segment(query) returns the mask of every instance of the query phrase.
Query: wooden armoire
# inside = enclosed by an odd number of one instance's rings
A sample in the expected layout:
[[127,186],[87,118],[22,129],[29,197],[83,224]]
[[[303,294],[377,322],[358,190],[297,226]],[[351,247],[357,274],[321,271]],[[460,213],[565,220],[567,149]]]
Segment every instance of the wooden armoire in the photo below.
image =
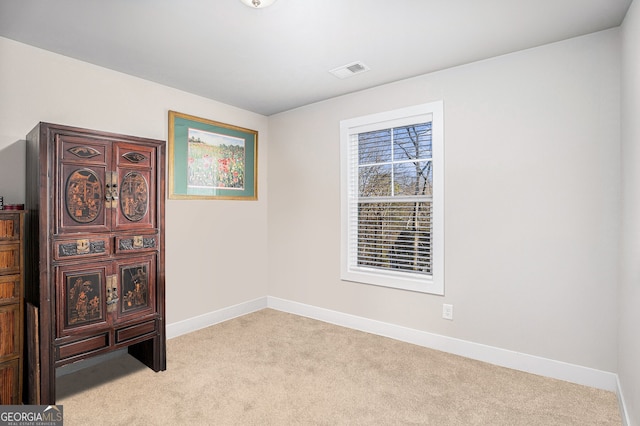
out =
[[26,243],[25,298],[37,314],[37,319],[29,326],[27,350],[38,352],[29,354],[28,378],[29,386],[29,403],[55,404],[55,371],[57,367],[123,348],[154,371],[166,370],[164,239],[165,145],[163,141],[47,123],[39,123],[27,136],[26,208],[27,212]]

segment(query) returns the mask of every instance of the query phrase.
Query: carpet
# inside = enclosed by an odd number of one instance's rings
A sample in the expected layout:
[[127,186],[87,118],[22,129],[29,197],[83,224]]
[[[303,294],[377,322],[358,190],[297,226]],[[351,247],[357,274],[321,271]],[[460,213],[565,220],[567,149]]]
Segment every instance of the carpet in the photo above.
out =
[[513,370],[271,309],[266,309],[172,339],[167,342],[167,371],[155,373],[127,354],[59,378],[57,382],[58,404],[64,405],[64,425],[429,425],[622,425],[617,399],[614,393]]

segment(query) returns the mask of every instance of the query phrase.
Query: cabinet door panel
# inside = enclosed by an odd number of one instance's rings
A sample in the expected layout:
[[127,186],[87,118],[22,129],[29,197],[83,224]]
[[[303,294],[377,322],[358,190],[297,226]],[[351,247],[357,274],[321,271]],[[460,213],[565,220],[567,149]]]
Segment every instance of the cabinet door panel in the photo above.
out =
[[20,303],[21,283],[21,275],[0,275],[0,305],[11,304],[15,304]]
[[19,241],[20,237],[19,214],[8,214],[4,213],[0,218],[0,242],[7,241]]
[[62,164],[59,183],[62,190],[58,192],[58,234],[85,232],[108,232],[110,228],[111,217],[107,208],[105,186],[106,166],[95,166],[71,164]]
[[97,232],[104,232],[110,229],[111,223],[111,216],[107,208],[111,205],[106,203],[108,196],[106,185],[106,172],[111,168],[111,142],[107,140],[92,138],[82,135],[58,133],[55,138],[58,155],[58,160],[54,166],[57,171],[56,187],[53,191],[56,196],[56,233]]
[[111,264],[108,262],[56,267],[57,284],[57,336],[62,337],[81,333],[97,325],[108,325],[107,304],[110,294],[106,294],[107,278],[111,273]]
[[0,361],[3,361],[9,358],[18,356],[20,352],[20,346],[19,342],[20,332],[20,313],[18,304],[12,305],[0,306]]
[[155,313],[155,299],[156,255],[153,254],[119,261],[117,267],[119,280],[120,300],[118,313],[120,319],[125,320],[132,316],[137,316]]
[[156,227],[155,218],[156,179],[155,172],[155,165],[156,148],[152,146],[138,145],[117,142],[114,146],[114,160],[118,183],[119,198],[116,209],[114,229],[119,230],[142,229],[152,229]]
[[154,229],[154,219],[153,210],[149,203],[155,196],[155,191],[150,187],[153,177],[149,171],[127,170],[119,169],[119,196],[115,229],[120,230],[141,229]]
[[19,366],[20,364],[18,359],[3,363],[0,363],[0,405],[17,405],[21,403],[21,396],[19,390],[20,370]]
[[20,272],[21,262],[20,264],[21,256],[21,247],[19,243],[14,244],[0,244],[0,274],[15,274]]

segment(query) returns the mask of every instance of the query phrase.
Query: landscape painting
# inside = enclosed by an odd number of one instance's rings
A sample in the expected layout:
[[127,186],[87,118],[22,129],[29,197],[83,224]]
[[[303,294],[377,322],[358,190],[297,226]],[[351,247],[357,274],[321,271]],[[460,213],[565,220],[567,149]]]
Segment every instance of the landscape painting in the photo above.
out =
[[244,189],[245,149],[244,139],[189,128],[188,136],[188,187],[197,188],[215,188]]

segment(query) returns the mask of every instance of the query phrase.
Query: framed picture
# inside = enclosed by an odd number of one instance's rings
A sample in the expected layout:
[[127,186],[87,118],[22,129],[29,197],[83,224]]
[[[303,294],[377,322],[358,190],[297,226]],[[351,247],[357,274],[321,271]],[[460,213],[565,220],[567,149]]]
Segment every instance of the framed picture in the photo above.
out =
[[168,137],[169,159],[168,171],[169,175],[168,189],[170,199],[217,199],[240,200],[257,200],[257,154],[258,132],[253,130],[188,115],[169,110],[169,133]]

